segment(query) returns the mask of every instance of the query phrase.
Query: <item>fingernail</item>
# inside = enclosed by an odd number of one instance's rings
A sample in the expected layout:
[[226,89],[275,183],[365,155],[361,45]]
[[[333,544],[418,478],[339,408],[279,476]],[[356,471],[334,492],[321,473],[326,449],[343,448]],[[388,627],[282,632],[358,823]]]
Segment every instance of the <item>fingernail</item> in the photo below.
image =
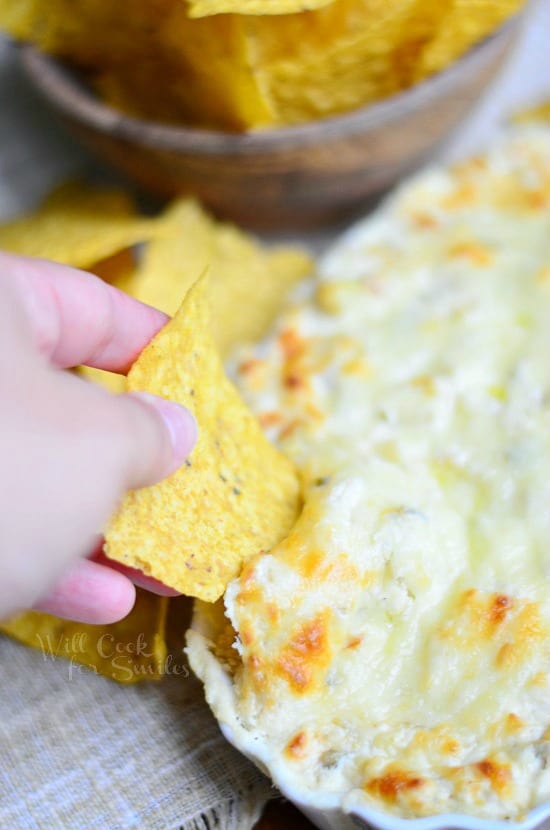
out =
[[182,465],[196,443],[198,435],[198,425],[194,416],[188,409],[177,403],[145,392],[131,393],[153,407],[162,418],[170,435],[173,451],[174,469]]

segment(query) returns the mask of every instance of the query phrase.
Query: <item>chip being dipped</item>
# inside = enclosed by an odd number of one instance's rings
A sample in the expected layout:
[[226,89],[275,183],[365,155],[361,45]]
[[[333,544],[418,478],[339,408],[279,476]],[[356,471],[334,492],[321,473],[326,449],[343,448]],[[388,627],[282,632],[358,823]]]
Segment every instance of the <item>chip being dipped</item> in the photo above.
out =
[[176,401],[188,407],[195,415],[200,426],[198,443],[187,462],[169,478],[152,487],[129,493],[107,530],[105,550],[107,556],[152,576],[180,592],[211,602],[220,597],[229,581],[237,575],[243,561],[262,550],[269,550],[287,534],[296,519],[300,497],[297,474],[289,461],[272,446],[226,376],[210,332],[207,280],[203,277],[189,291],[179,311],[144,351],[128,375],[128,391],[147,391]]

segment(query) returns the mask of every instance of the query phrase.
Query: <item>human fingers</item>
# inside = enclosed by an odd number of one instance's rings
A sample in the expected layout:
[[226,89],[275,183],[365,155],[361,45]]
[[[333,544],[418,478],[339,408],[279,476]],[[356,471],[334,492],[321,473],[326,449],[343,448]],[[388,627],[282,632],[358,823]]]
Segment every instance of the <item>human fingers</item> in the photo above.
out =
[[102,552],[98,552],[92,557],[93,561],[117,571],[125,576],[136,586],[147,590],[158,595],[170,597],[181,596],[179,592],[165,585],[152,577],[146,575],[141,571],[137,569],[128,567],[123,564],[107,558]]
[[0,489],[5,515],[2,528],[2,571],[0,583],[0,614],[31,606],[53,588],[77,558],[90,555],[97,543],[97,534],[102,531],[126,491],[154,483],[177,469],[191,450],[196,438],[196,427],[193,416],[177,404],[148,395],[113,396],[76,376],[44,368],[43,372],[34,372],[28,382],[14,384],[5,399],[0,436],[0,452],[3,462]]
[[99,624],[110,624],[124,618],[131,610],[135,601],[135,588],[131,581],[124,575],[110,568],[92,561],[85,559],[75,563],[58,581],[50,592],[34,604],[34,609],[60,617],[84,623]]
[[0,276],[16,295],[25,313],[36,348],[56,368],[68,368],[82,364],[115,372],[125,373],[149,341],[169,319],[165,314],[132,298],[93,275],[59,264],[0,252]]

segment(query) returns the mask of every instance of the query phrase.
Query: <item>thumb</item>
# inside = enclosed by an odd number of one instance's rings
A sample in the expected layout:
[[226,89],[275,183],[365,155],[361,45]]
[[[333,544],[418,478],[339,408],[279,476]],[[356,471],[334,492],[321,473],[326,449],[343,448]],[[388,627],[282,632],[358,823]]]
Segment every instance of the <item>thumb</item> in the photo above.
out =
[[153,484],[173,473],[182,465],[196,443],[198,432],[196,420],[190,411],[177,403],[158,396],[143,392],[135,392],[113,398],[112,403],[118,422],[118,428],[114,433],[123,438],[119,444],[124,455],[122,470],[124,479],[122,483],[124,489],[135,489]]
[[0,617],[30,606],[51,589],[76,558],[90,554],[96,545],[98,536],[126,491],[155,483],[176,470],[193,447],[198,432],[194,418],[183,406],[151,395],[137,394],[114,396],[72,374],[35,370],[31,382],[22,377],[21,383],[15,383],[0,412],[0,500],[3,506],[0,560]]

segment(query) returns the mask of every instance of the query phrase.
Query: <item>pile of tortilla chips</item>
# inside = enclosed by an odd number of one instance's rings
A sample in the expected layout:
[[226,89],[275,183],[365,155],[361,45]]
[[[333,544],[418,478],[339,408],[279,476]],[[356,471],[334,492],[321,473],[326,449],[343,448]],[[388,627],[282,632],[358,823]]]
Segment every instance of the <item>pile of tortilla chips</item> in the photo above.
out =
[[442,69],[491,32],[524,4],[525,0],[437,0],[222,0],[143,0],[128,11],[127,4],[97,0],[0,0],[0,27],[18,39],[31,42],[87,71],[93,84],[108,102],[127,112],[159,120],[238,131],[304,122],[353,109],[395,93]]
[[[178,200],[157,217],[138,216],[129,198],[121,192],[68,185],[53,193],[35,213],[0,227],[0,249],[45,258],[88,269],[143,301],[177,315],[149,344],[130,371],[127,388],[150,391],[186,404],[195,414],[200,425],[200,439],[187,464],[161,484],[129,495],[108,531],[106,553],[116,560],[142,569],[187,595],[216,600],[247,557],[277,543],[292,525],[300,505],[298,479],[290,463],[268,442],[223,371],[221,359],[235,344],[259,338],[277,315],[290,288],[312,270],[308,254],[292,247],[267,249],[235,227],[213,221],[194,201]],[[68,622],[32,610],[0,625],[0,630],[42,651],[46,658],[61,656],[124,683],[160,678],[165,674],[170,630],[176,655],[183,645],[185,605],[138,589],[136,606],[125,620],[105,627]],[[126,378],[84,366],[79,371],[116,392],[125,391]]]

